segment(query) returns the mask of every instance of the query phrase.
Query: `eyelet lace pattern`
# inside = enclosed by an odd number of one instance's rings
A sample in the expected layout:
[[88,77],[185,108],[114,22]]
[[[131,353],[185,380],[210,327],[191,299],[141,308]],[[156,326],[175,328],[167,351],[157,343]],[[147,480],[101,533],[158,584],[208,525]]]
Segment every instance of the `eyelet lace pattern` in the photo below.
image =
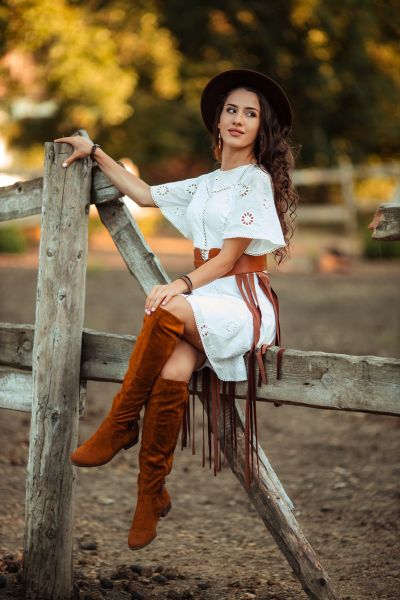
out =
[[[226,237],[248,237],[251,241],[244,253],[253,256],[259,256],[285,246],[284,240],[276,212],[271,178],[268,173],[256,165],[242,165],[231,170],[224,171],[220,169],[188,181],[174,182],[150,187],[155,204],[160,207],[166,217],[187,237],[193,240],[195,246],[200,248],[206,261],[211,247],[221,248]],[[210,366],[216,373],[221,381],[243,381],[247,379],[245,356],[251,346],[253,333],[252,317],[239,291],[235,276],[219,278],[194,290],[192,294],[180,293],[191,305],[198,333],[203,345],[207,360],[204,366]],[[275,335],[275,317],[272,306],[259,287],[258,278],[254,276],[262,317],[261,335],[257,346],[271,343]]]

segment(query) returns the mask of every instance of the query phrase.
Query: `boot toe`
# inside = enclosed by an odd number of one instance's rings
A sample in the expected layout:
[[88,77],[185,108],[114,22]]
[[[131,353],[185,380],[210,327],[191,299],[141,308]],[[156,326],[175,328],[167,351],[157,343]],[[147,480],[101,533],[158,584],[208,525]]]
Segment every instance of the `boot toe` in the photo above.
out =
[[132,550],[138,550],[143,548],[151,543],[157,536],[156,530],[142,530],[139,532],[135,532],[134,534],[130,534],[128,538],[128,547]]
[[70,455],[70,462],[76,466],[87,467],[101,466],[107,463],[122,449],[128,449],[138,442],[139,434],[139,427],[136,422],[136,426],[131,430],[119,431],[111,431],[106,435],[96,435],[80,446]]
[[110,458],[104,455],[101,451],[93,452],[93,450],[86,447],[82,445],[75,450],[70,456],[70,461],[73,465],[81,467],[89,467],[100,466],[104,464],[110,460]]

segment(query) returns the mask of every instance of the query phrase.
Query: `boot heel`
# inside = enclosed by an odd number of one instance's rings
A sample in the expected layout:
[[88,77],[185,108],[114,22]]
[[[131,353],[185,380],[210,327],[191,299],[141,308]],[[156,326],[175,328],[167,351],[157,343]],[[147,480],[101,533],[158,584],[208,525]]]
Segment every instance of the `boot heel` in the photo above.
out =
[[172,507],[172,503],[169,503],[162,511],[160,515],[161,517],[165,517],[169,512]]

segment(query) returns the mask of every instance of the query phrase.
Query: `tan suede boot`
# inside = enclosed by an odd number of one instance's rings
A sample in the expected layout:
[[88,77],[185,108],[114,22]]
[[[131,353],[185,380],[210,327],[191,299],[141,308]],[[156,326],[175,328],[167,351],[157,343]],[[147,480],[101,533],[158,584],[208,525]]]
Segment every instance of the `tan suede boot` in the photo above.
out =
[[138,493],[136,509],[129,533],[128,540],[128,546],[133,550],[137,550],[149,544],[156,536],[156,528],[159,518],[166,515],[171,507],[171,500],[164,485],[165,477],[171,472],[174,452],[176,447],[181,426],[184,412],[189,396],[189,387],[187,382],[170,380],[159,377],[155,382],[145,410],[139,458]]
[[171,313],[159,306],[152,315],[145,315],[141,332],[137,338],[121,388],[114,397],[111,409],[94,434],[71,454],[70,460],[74,465],[82,467],[100,466],[110,461],[122,448],[127,449],[137,443],[139,434],[139,426],[140,412],[148,397],[155,381],[174,349],[184,330],[184,323]]

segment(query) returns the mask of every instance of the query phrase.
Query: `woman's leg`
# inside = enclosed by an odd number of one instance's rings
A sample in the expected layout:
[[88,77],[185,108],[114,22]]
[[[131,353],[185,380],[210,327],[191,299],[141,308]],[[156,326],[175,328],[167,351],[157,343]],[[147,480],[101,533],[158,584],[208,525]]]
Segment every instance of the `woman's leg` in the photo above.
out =
[[184,331],[182,337],[169,358],[160,374],[163,378],[178,380],[184,380],[189,381],[193,371],[199,369],[206,360],[206,356],[200,335],[198,331],[191,305],[183,296],[176,296],[168,302],[165,308],[184,323]]
[[172,469],[173,457],[179,435],[183,416],[189,397],[189,387],[186,381],[165,379],[159,375],[154,384],[150,396],[146,404],[143,425],[139,455],[138,492],[135,511],[128,537],[128,545],[133,550],[137,550],[149,544],[156,536],[156,529],[159,518],[166,515],[171,507],[171,498],[165,486],[165,479]]
[[114,398],[110,411],[97,430],[88,440],[73,452],[70,459],[72,463],[78,466],[99,466],[111,460],[116,453],[135,444],[138,440],[140,411],[147,400],[156,379],[184,332],[184,323],[171,312],[158,308],[153,314],[144,316],[143,324],[130,357],[128,369],[125,374],[122,385]]
[[[130,447],[138,441],[139,429],[138,424],[139,414],[151,391],[154,381],[170,357],[174,349],[183,336],[188,340],[185,352],[181,349],[165,373],[174,373],[172,379],[188,381],[193,370],[199,368],[205,359],[205,354],[201,360],[202,347],[190,304],[184,297],[173,297],[165,309],[159,307],[154,313],[144,316],[143,326],[131,355],[128,368],[121,387],[115,397],[110,411],[93,436],[72,453],[71,462],[78,466],[97,466],[107,463],[120,449]],[[177,360],[183,365],[177,369]]]
[[205,353],[198,350],[188,342],[180,338],[174,350],[161,371],[160,376],[165,379],[190,382],[189,381],[194,370],[198,369],[204,362],[206,358]]
[[141,549],[155,539],[158,519],[167,514],[171,507],[171,498],[165,486],[165,478],[171,472],[174,453],[177,443],[184,413],[189,397],[188,383],[194,370],[200,368],[206,358],[190,305],[184,298],[177,298],[177,301],[168,303],[168,309],[185,324],[184,333],[171,355],[163,367],[146,404],[139,457],[138,494],[136,507],[128,538],[128,545],[133,550]]

